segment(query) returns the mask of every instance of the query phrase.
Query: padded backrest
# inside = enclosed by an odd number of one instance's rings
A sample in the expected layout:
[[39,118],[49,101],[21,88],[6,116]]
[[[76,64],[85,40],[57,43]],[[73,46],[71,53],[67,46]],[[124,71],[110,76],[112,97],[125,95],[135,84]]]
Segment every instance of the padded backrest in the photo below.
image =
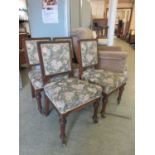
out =
[[70,42],[66,42],[68,41],[64,42],[42,42],[38,43],[39,53],[42,68],[43,72],[44,75],[46,76],[55,75],[61,73],[63,73],[71,71],[71,61],[70,46]]
[[81,59],[82,67],[87,67],[95,65],[99,64],[98,63],[98,57],[97,44],[97,40],[95,39],[83,39],[85,40],[81,40],[79,41],[80,51]]
[[73,41],[72,37],[56,37],[52,39],[55,41],[69,41],[71,46],[71,54],[73,60],[74,57],[74,52],[73,45]]
[[71,35],[73,39],[73,44],[74,50],[76,57],[77,59],[78,57],[78,41],[81,39],[93,39],[93,34],[92,30],[88,29],[90,28],[79,27],[81,28],[76,28],[71,30]]
[[31,66],[32,65],[40,64],[39,59],[37,46],[37,42],[42,41],[50,41],[50,38],[33,38],[25,40],[25,46],[27,54],[28,62]]

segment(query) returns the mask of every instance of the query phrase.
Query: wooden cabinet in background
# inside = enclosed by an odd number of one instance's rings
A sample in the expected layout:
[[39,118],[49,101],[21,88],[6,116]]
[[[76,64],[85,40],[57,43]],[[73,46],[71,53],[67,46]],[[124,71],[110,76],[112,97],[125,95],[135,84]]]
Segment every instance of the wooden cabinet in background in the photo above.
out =
[[25,39],[29,38],[28,37],[28,34],[26,33],[19,33],[19,65],[22,66],[20,65],[25,65],[26,64],[25,51],[24,45]]
[[97,38],[107,38],[108,26],[107,25],[108,19],[106,18],[94,18],[93,21],[93,25],[92,29],[95,31],[96,31]]

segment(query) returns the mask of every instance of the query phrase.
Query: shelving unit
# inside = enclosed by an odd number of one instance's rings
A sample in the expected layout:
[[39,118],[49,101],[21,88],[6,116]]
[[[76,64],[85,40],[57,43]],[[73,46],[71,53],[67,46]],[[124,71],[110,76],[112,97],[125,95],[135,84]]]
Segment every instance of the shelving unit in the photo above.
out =
[[107,38],[107,33],[108,31],[107,20],[108,22],[107,18],[94,18],[93,21],[93,27],[92,27],[94,31],[96,31],[97,38]]
[[19,8],[19,66],[20,68],[24,66],[25,66],[26,62],[25,53],[24,43],[26,41],[24,40],[30,37],[30,32],[29,23],[28,16],[27,7],[26,0],[19,0],[20,3]]

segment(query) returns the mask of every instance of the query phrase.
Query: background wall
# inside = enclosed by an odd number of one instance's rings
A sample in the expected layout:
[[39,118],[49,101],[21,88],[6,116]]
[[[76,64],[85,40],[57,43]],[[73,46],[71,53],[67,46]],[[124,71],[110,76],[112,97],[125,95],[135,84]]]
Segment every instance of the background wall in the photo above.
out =
[[90,3],[91,1],[92,13],[93,18],[103,18],[104,14],[105,2],[104,0],[91,0]]
[[135,5],[134,5],[131,19],[130,29],[135,29]]
[[87,0],[82,0],[81,16],[81,26],[84,27],[90,27],[92,19],[92,10],[90,2]]
[[81,23],[80,18],[81,15],[80,10],[80,6],[81,8],[80,4],[80,0],[70,0],[70,15],[71,25],[71,29],[80,27],[81,24],[80,21]]
[[68,36],[70,31],[70,24],[69,9],[69,5],[68,0],[58,0],[58,13],[59,23],[43,23],[42,16],[42,0],[28,0],[28,11],[31,34],[31,37],[53,37],[64,36]]

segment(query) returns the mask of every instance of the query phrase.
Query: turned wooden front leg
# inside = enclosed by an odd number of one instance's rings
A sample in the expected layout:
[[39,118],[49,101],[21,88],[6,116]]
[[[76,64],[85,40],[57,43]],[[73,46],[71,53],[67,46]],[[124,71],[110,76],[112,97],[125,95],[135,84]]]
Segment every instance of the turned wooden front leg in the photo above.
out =
[[93,122],[96,123],[98,123],[98,117],[97,116],[99,104],[100,99],[98,99],[97,102],[96,101],[93,105],[94,109],[94,113],[92,119],[93,117]]
[[42,109],[41,98],[41,92],[39,91],[37,92],[36,92],[35,96],[36,96],[38,107],[39,112],[42,113]]
[[108,101],[108,95],[107,94],[103,94],[102,104],[101,115],[102,118],[105,118],[105,116],[104,113],[105,115],[105,111]]
[[35,96],[35,91],[33,85],[31,83],[31,93],[33,99]]
[[65,116],[60,116],[60,121],[59,119],[60,123],[60,137],[63,144],[67,143],[66,142],[66,137],[65,133],[66,121],[67,123]]
[[121,98],[124,90],[125,84],[123,85],[119,88],[118,98],[117,99],[117,103],[120,104]]

